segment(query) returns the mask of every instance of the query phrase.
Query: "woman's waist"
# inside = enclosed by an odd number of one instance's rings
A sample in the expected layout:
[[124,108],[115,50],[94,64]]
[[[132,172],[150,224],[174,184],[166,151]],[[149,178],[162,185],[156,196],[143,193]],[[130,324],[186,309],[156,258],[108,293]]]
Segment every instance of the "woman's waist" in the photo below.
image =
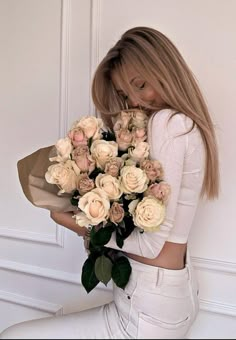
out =
[[146,265],[152,266],[169,269],[172,270],[179,270],[184,268],[186,263],[185,259],[186,257],[187,243],[183,244],[176,243],[170,242],[166,242],[161,251],[157,257],[153,259],[147,258],[137,255],[129,253],[126,253],[126,256],[129,258]]

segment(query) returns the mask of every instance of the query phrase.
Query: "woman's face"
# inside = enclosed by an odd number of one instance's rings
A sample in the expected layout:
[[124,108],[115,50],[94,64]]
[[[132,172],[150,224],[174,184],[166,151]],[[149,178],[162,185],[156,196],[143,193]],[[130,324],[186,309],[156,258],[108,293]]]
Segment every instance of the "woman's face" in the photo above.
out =
[[143,102],[150,105],[154,106],[158,106],[163,103],[163,101],[160,96],[150,84],[131,67],[127,67],[126,70],[128,80],[134,91],[135,96],[130,93],[126,93],[120,88],[118,74],[114,71],[112,74],[112,81],[116,89],[120,96],[124,98],[130,108],[140,107],[138,106],[144,107]]

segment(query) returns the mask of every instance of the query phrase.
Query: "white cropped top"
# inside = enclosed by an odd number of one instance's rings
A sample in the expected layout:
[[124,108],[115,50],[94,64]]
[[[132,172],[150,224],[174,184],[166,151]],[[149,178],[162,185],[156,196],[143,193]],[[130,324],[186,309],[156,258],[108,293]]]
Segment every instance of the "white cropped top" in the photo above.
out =
[[[198,203],[204,175],[205,155],[204,147],[201,135],[196,125],[191,132],[185,134],[192,126],[192,120],[185,115],[180,113],[176,114],[169,120],[174,111],[166,109],[156,113],[150,118],[148,128],[148,141],[151,147],[150,154],[152,159],[156,159],[160,161],[164,170],[164,179],[171,185],[171,192],[166,209],[166,217],[159,230],[155,232],[148,232],[140,233],[140,229],[136,228],[124,242],[122,249],[123,251],[149,258],[154,258],[158,256],[166,241],[178,243],[186,243],[189,235]],[[115,233],[113,233],[111,239],[106,245],[108,247],[121,250],[116,244]]]

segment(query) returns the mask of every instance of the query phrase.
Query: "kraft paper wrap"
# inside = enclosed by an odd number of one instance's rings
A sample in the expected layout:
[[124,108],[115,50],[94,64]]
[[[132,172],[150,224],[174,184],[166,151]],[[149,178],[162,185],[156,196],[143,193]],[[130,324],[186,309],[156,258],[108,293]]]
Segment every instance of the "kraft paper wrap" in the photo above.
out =
[[60,212],[73,211],[75,210],[75,206],[71,205],[70,200],[71,194],[66,194],[58,195],[59,188],[55,185],[47,183],[45,179],[45,174],[49,166],[53,164],[53,163],[49,161],[54,145],[45,147],[38,150],[22,159],[18,161],[17,166],[20,183],[23,191],[26,197],[34,206],[46,209],[48,210]]

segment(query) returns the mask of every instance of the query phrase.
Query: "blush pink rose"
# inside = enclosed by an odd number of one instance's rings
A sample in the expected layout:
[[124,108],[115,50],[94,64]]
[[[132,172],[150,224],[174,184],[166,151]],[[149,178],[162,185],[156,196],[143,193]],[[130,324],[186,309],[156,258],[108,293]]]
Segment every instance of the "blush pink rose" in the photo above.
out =
[[168,199],[170,194],[170,185],[167,183],[163,181],[159,183],[157,183],[151,184],[147,190],[145,191],[144,196],[153,196],[159,200],[163,202],[167,202]]
[[95,161],[94,161],[89,153],[89,149],[87,145],[82,145],[77,146],[77,148],[73,150],[72,155],[72,157],[81,172],[87,172],[91,173],[95,168]]
[[84,132],[81,128],[77,127],[69,131],[68,136],[71,140],[72,143],[75,148],[80,145],[87,145],[88,141],[87,137],[86,137]]
[[141,162],[141,169],[143,169],[151,182],[155,182],[157,179],[161,179],[163,176],[163,170],[161,165],[159,161],[155,160],[145,160]]
[[124,216],[124,210],[122,206],[117,202],[113,202],[112,206],[111,207],[109,212],[110,220],[115,224],[119,223],[123,220]]

